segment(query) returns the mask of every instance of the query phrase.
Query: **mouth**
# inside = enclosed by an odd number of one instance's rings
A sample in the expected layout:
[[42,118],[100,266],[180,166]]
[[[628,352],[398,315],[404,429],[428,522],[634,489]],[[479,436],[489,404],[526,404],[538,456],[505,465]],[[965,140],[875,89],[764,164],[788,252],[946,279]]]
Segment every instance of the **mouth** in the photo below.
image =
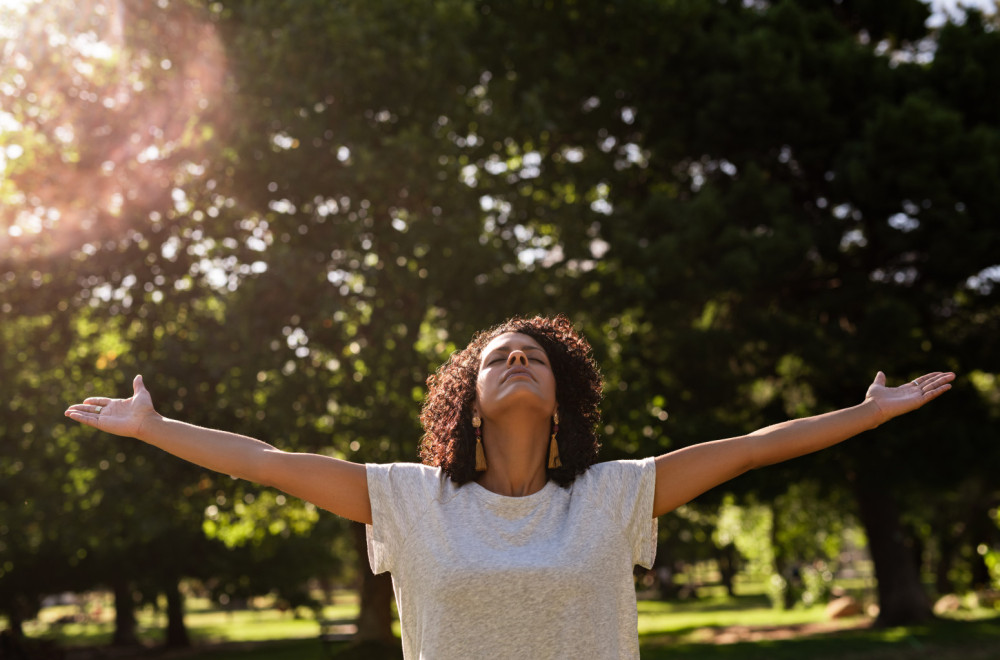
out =
[[530,371],[524,368],[519,367],[515,367],[508,371],[504,376],[501,382],[506,382],[512,378],[518,376],[522,375],[526,376],[531,377]]

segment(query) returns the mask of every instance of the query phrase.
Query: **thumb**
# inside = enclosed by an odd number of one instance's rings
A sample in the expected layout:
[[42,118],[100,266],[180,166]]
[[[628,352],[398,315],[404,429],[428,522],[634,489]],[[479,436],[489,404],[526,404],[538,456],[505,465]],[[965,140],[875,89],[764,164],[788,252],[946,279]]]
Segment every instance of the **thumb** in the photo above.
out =
[[133,381],[133,390],[135,396],[141,393],[146,391],[143,380],[141,375],[136,375]]
[[874,385],[885,386],[886,382],[886,376],[882,371],[878,371],[874,381]]

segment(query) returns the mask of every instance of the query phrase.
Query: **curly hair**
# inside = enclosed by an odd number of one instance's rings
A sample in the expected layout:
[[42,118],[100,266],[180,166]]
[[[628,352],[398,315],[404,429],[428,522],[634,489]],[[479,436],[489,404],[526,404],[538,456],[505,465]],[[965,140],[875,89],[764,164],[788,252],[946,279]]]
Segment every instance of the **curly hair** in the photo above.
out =
[[548,477],[561,486],[567,487],[596,461],[599,444],[597,429],[600,419],[599,405],[602,397],[603,381],[589,344],[574,328],[566,317],[560,315],[554,318],[535,317],[530,319],[515,317],[475,335],[466,348],[453,354],[427,381],[428,391],[420,416],[425,433],[421,441],[419,454],[425,464],[440,467],[459,486],[475,479],[475,451],[476,439],[472,421],[481,353],[488,343],[501,334],[512,332],[530,336],[540,344],[547,354],[555,379],[559,419],[558,442],[561,467],[548,470]]

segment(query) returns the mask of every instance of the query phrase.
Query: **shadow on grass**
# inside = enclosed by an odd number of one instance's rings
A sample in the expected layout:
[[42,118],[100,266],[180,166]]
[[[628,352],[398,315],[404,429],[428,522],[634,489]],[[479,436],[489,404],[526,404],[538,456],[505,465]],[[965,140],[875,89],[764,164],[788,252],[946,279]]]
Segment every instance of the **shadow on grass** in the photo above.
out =
[[997,660],[1000,656],[1000,617],[977,621],[937,621],[928,625],[885,629],[866,629],[824,633],[787,639],[767,639],[723,644],[682,642],[680,636],[656,634],[643,636],[640,640],[642,658],[648,660],[687,658],[702,660],[784,660],[849,658],[862,660]]
[[125,648],[102,646],[60,648],[50,643],[45,645],[33,644],[28,650],[30,660],[399,660],[403,658],[400,644],[383,644],[371,642],[351,642],[323,643],[318,638],[246,642],[225,642],[201,644],[181,649],[169,649],[161,646]]
[[638,608],[640,613],[647,612],[661,613],[666,612],[682,612],[686,614],[695,613],[720,612],[761,609],[769,609],[771,605],[769,599],[763,595],[739,595],[739,596],[697,599],[677,601],[638,600]]
[[219,647],[212,649],[202,649],[186,656],[187,660],[401,660],[403,656],[400,643],[386,644],[374,642],[350,642],[324,643],[316,639],[305,639],[280,642],[247,643],[228,648]]

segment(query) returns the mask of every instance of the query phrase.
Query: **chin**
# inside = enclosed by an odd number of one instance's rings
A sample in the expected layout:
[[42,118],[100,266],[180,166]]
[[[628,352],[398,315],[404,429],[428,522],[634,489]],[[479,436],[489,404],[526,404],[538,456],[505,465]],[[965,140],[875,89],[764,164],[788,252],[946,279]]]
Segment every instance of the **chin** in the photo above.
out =
[[491,406],[484,406],[484,412],[493,414],[493,415],[534,410],[543,415],[548,415],[555,405],[555,398],[541,396],[537,391],[525,387],[513,388],[503,396],[493,401]]

